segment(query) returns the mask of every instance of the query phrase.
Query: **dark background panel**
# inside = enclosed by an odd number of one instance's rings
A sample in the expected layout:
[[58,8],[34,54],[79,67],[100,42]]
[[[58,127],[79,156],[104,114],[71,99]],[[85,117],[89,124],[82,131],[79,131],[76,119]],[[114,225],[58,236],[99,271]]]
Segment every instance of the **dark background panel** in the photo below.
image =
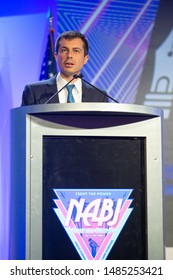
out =
[[57,198],[52,189],[117,189],[134,189],[130,197],[133,201],[131,206],[134,208],[122,231],[108,257],[108,259],[146,259],[146,249],[147,243],[145,197],[146,190],[145,181],[145,162],[144,139],[140,138],[94,137],[63,137],[45,136],[43,139],[43,259],[80,259],[70,240],[54,212],[55,205],[53,199]]

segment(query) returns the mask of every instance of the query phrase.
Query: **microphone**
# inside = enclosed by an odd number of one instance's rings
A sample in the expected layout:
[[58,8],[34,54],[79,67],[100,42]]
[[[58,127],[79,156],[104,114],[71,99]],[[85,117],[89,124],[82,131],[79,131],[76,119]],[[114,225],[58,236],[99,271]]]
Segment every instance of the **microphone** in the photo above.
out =
[[83,74],[79,74],[79,75],[76,74],[72,77],[77,78],[81,78],[81,79],[92,87],[99,91],[101,93],[106,96],[110,99],[114,101],[116,103],[120,103],[118,101],[113,98],[103,91],[95,86],[84,79],[83,78]]
[[78,75],[80,79],[81,77],[80,78],[81,74],[79,75],[76,74],[72,76],[74,77],[67,83],[58,91],[57,91],[43,104],[46,104],[50,102],[55,96],[59,94],[59,92],[60,92],[69,84],[75,79],[79,78],[78,77]]
[[72,76],[76,79],[79,78],[83,78],[83,74],[78,74],[80,75],[75,74]]

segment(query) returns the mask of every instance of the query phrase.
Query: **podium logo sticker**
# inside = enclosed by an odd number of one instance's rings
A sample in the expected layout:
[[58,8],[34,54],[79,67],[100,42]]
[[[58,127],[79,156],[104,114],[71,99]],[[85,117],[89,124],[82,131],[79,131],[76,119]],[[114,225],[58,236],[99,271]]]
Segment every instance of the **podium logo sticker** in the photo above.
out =
[[58,199],[54,199],[56,207],[54,210],[57,216],[75,247],[82,260],[105,260],[107,257],[117,239],[133,209],[130,206],[133,199],[129,199],[133,189],[110,189],[106,190],[100,189],[81,189],[83,190],[75,189],[53,189]]

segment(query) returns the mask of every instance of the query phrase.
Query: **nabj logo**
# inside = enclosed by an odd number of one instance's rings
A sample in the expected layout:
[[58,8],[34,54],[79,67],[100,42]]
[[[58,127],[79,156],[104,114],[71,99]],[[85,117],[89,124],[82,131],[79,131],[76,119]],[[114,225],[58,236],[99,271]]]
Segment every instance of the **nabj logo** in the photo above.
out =
[[110,189],[105,191],[102,189],[84,189],[80,190],[58,189],[53,189],[57,197],[54,201],[57,207],[53,209],[58,217],[80,256],[84,260],[105,260],[123,228],[129,216],[133,209],[130,206],[133,199],[129,199],[132,189]]

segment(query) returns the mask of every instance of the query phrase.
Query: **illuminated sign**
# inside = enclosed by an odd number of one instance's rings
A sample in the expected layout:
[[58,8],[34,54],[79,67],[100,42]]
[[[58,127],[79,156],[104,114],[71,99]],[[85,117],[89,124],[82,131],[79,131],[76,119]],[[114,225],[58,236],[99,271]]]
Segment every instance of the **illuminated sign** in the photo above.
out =
[[129,199],[132,189],[110,189],[106,190],[102,189],[53,189],[58,199],[54,199],[57,208],[53,208],[55,212],[80,256],[84,260],[105,260],[123,228],[127,220],[133,209],[130,206],[133,199]]

